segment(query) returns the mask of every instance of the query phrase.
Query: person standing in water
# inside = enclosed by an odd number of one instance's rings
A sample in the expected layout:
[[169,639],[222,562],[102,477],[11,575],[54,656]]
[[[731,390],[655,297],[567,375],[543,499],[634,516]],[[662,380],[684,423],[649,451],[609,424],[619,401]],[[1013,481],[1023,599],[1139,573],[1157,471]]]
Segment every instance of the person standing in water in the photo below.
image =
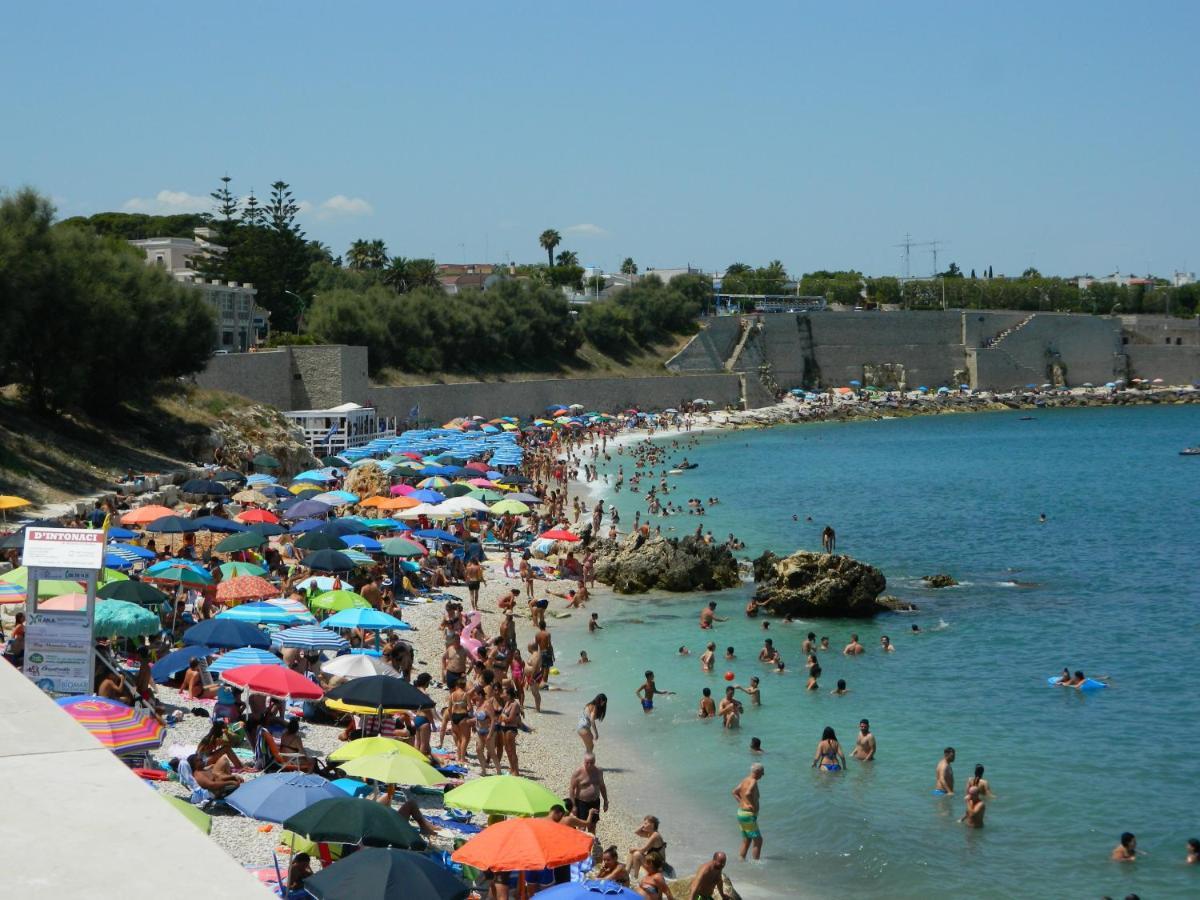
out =
[[752,846],[754,860],[760,859],[763,839],[758,823],[760,797],[758,783],[765,773],[764,765],[756,763],[751,766],[750,773],[733,789],[732,794],[738,803],[737,820],[742,833],[742,841],[739,857],[744,860]]
[[1119,843],[1111,852],[1110,857],[1113,861],[1122,862],[1133,862],[1136,860],[1137,848],[1137,843],[1136,836],[1130,832],[1126,832],[1121,835]]
[[713,628],[715,622],[726,622],[727,618],[717,617],[715,613],[717,606],[716,601],[710,601],[700,614],[700,628],[705,630]]
[[974,774],[968,778],[966,785],[969,791],[972,788],[978,788],[980,795],[986,798],[993,798],[989,783],[983,776],[985,771],[983,765],[977,764],[974,770]]
[[870,729],[869,721],[864,718],[859,723],[860,732],[851,756],[861,761],[874,761],[876,753],[876,740]]
[[812,764],[813,769],[820,766],[821,770],[828,772],[836,772],[845,768],[845,758],[833,728],[826,726],[816,749]]
[[707,644],[705,652],[701,655],[700,660],[701,671],[707,673],[712,672],[714,664],[716,644],[711,642]]
[[954,747],[946,747],[944,751],[943,757],[937,764],[935,775],[935,785],[933,790],[934,794],[949,796],[954,794],[954,779],[952,766],[956,756]]
[[662,690],[658,689],[655,684],[653,671],[647,670],[644,674],[645,681],[637,690],[634,694],[640,698],[642,707],[645,714],[650,714],[653,709],[653,701],[655,695],[673,695],[674,692]]
[[964,814],[959,821],[971,828],[983,828],[986,805],[978,787],[969,787],[966,792],[966,805]]

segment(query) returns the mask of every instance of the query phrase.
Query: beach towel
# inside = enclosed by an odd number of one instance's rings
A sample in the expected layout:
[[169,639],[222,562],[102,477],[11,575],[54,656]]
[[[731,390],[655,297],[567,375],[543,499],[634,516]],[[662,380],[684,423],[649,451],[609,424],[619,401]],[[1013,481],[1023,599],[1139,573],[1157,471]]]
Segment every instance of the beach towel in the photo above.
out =
[[204,806],[215,801],[215,795],[210,791],[199,786],[196,782],[191,768],[186,758],[180,758],[178,772],[180,783],[191,792],[188,799],[193,805]]
[[484,829],[480,826],[469,822],[460,822],[449,818],[429,815],[425,815],[426,820],[430,822],[435,827],[442,830],[447,830],[466,835],[473,835],[478,833]]

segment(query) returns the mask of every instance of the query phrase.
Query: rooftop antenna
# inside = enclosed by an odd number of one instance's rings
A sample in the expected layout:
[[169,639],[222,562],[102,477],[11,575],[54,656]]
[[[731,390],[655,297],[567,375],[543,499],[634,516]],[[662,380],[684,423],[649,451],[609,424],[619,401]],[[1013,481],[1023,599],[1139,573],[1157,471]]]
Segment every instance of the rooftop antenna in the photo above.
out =
[[933,255],[934,270],[933,275],[937,275],[937,257],[939,246],[949,242],[941,240],[925,241],[913,241],[910,234],[906,232],[903,242],[892,246],[904,248],[904,280],[911,280],[911,248],[916,247],[930,247]]

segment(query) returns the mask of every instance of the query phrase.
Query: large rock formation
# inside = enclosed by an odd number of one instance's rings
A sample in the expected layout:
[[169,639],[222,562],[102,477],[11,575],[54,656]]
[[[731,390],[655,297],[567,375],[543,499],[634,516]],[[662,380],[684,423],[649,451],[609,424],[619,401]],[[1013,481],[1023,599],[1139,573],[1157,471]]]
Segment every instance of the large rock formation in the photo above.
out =
[[591,544],[596,556],[595,572],[598,581],[610,586],[619,593],[633,594],[656,590],[679,592],[719,590],[735,586],[740,582],[737,561],[726,547],[707,544],[693,536],[680,539],[632,534],[620,541],[602,540]]
[[767,551],[753,563],[755,581],[759,585],[754,596],[772,614],[804,617],[867,617],[884,610],[915,608],[893,597],[880,597],[886,586],[886,578],[878,569],[847,556],[799,551],[782,559]]
[[[249,405],[242,407],[231,407],[223,411],[221,421],[212,430],[208,438],[210,448],[207,455],[217,464],[240,470],[250,470],[250,462],[256,454],[263,452],[275,457],[281,465],[276,475],[286,477],[307,469],[319,467],[321,462],[309,451],[302,431],[276,409],[263,405]],[[198,453],[206,464],[210,459]]]

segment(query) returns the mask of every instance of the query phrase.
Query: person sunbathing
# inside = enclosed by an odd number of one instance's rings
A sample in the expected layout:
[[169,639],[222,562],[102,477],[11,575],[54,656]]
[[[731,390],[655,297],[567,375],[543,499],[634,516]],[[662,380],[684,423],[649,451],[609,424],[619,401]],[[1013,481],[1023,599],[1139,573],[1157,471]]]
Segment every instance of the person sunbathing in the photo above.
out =
[[193,659],[189,663],[188,669],[184,676],[180,691],[186,696],[196,699],[208,699],[215,698],[218,690],[218,684],[204,685],[201,674],[198,660]]

